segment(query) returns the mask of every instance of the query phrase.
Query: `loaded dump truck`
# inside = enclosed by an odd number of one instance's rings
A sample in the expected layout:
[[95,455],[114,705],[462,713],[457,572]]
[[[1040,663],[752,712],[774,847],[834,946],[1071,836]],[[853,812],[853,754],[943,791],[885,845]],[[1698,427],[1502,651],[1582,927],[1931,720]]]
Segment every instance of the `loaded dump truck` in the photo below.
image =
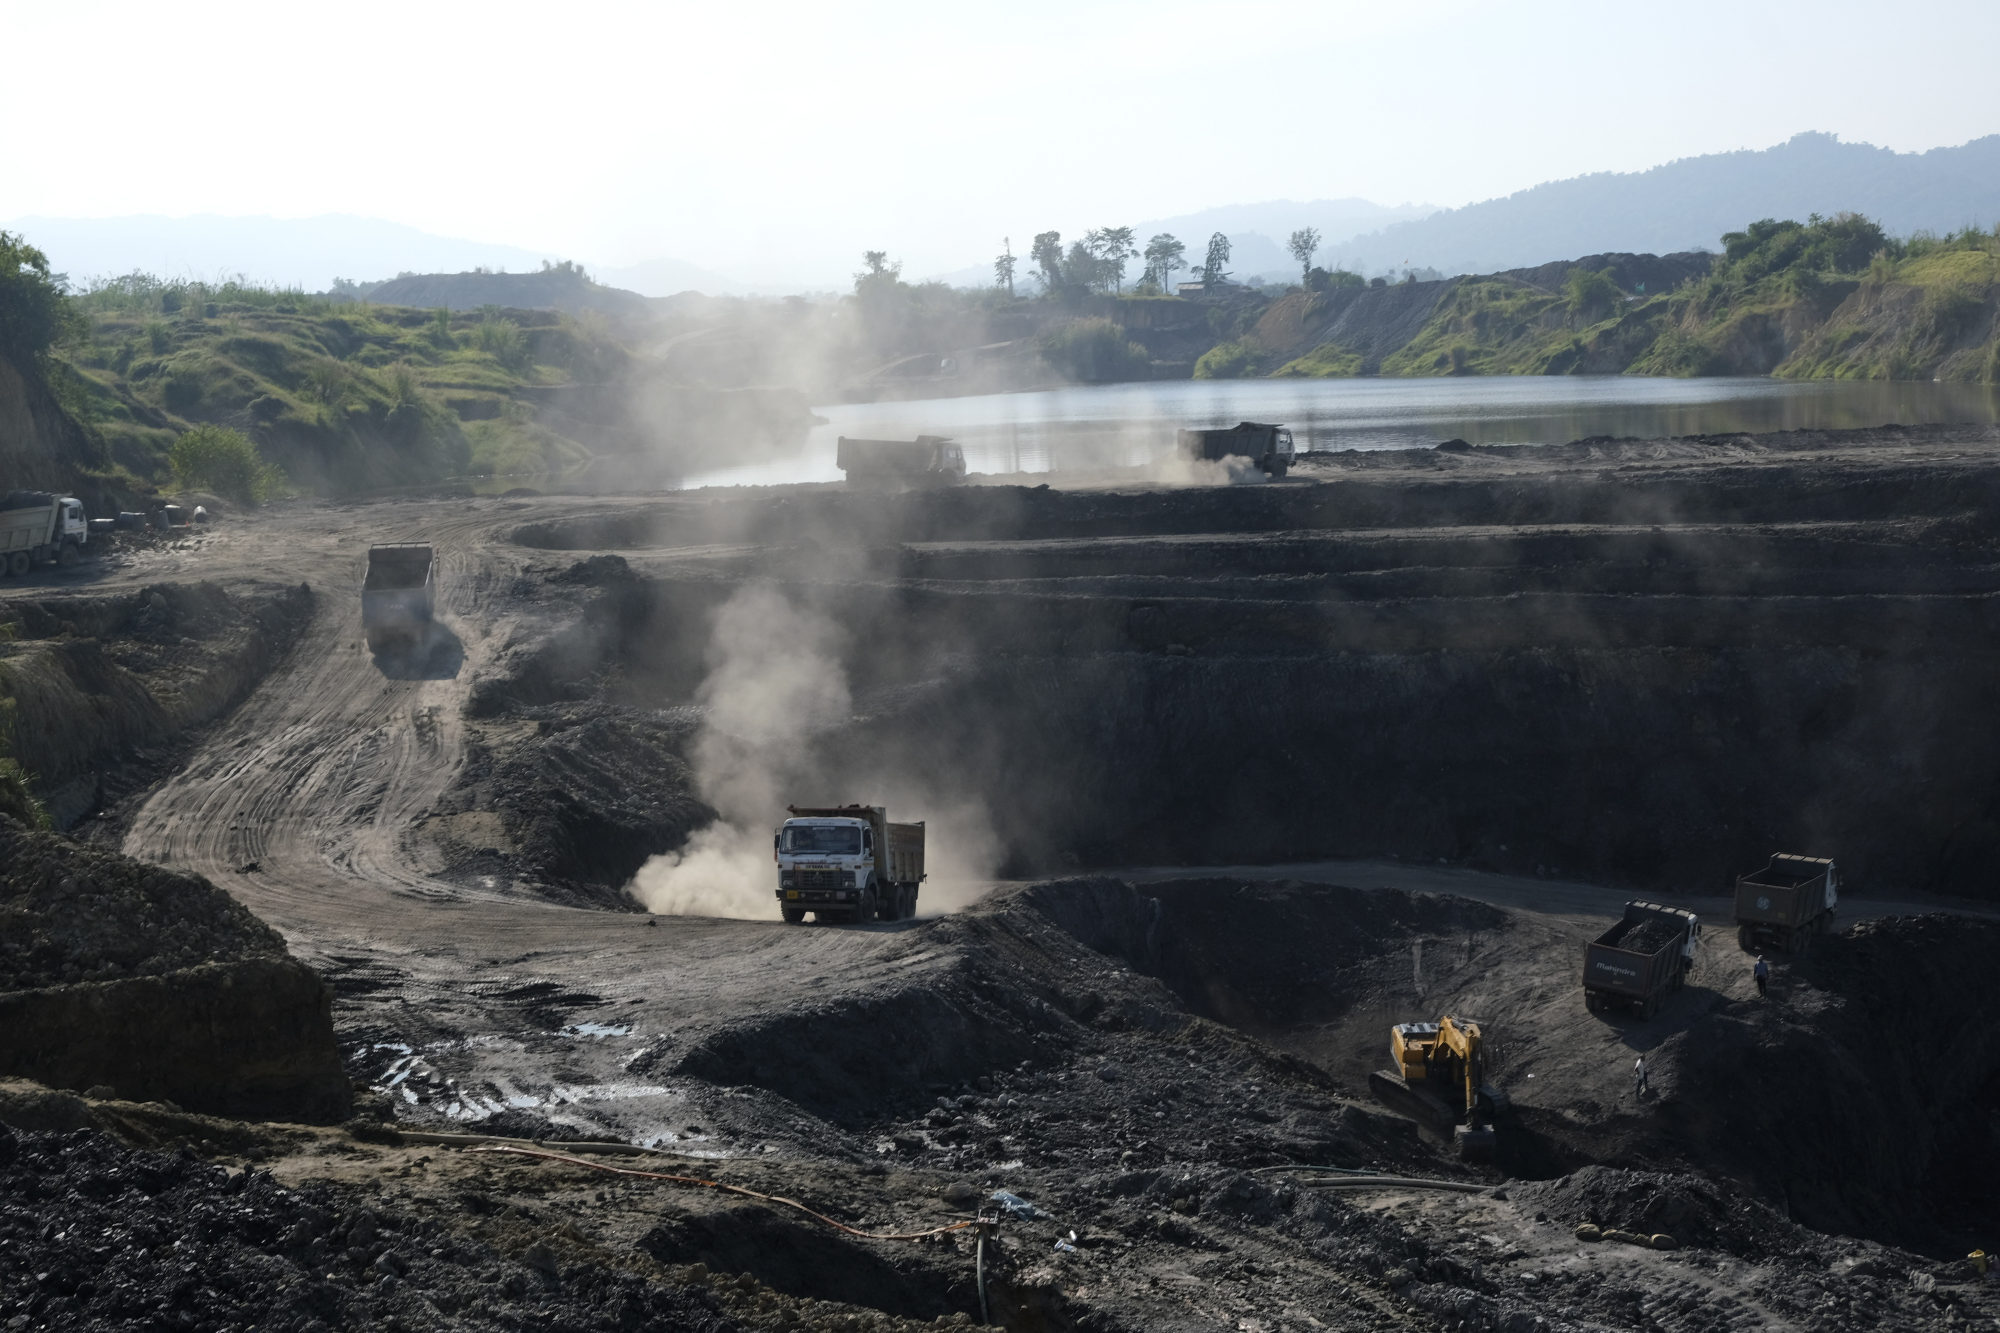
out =
[[1833,860],[1794,854],[1774,854],[1766,867],[1738,878],[1734,906],[1740,947],[1747,951],[1773,950],[1798,954],[1806,952],[1812,935],[1831,932],[1838,896],[1838,873]]
[[836,462],[850,483],[952,484],[962,480],[967,473],[962,447],[946,437],[922,435],[911,441],[838,438]]
[[774,856],[778,869],[777,897],[784,922],[797,925],[810,910],[819,922],[905,919],[915,914],[919,888],[924,878],[925,823],[890,823],[882,806],[847,805],[827,808],[788,807],[790,814],[774,835]]
[[1184,456],[1198,460],[1218,461],[1230,457],[1248,458],[1271,477],[1283,477],[1294,459],[1294,444],[1292,434],[1286,426],[1245,421],[1233,427],[1212,429],[1180,429],[1176,443]]
[[435,552],[429,544],[403,543],[370,546],[362,596],[362,618],[369,648],[377,653],[393,645],[414,643],[427,632],[435,610]]
[[1651,1019],[1667,995],[1681,987],[1692,966],[1700,922],[1694,913],[1645,902],[1627,902],[1622,919],[1586,946],[1583,979],[1587,1009],[1594,1014],[1615,1006],[1636,1008],[1642,1021]]
[[67,567],[75,564],[85,554],[90,529],[80,500],[44,492],[18,490],[8,493],[0,503],[0,575],[23,576],[36,566],[54,563]]

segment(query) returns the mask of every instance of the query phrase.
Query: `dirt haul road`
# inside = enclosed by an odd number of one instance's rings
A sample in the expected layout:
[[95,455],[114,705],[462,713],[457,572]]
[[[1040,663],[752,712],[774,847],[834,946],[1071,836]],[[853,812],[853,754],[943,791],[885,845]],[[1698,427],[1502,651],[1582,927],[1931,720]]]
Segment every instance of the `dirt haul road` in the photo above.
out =
[[[887,501],[823,490],[613,500],[463,500],[297,508],[244,519],[115,572],[113,584],[190,578],[312,584],[319,600],[300,646],[132,817],[126,850],[210,875],[331,975],[352,1069],[416,1123],[496,1123],[529,1134],[596,1132],[699,1154],[882,1222],[935,1208],[939,1185],[1007,1186],[1056,1207],[1061,1230],[1028,1232],[1008,1262],[1018,1305],[1046,1327],[1216,1328],[1251,1313],[1266,1326],[1643,1326],[1629,1258],[1564,1239],[1579,1220],[1690,1231],[1707,1247],[1658,1279],[1674,1305],[1655,1325],[1865,1327],[1936,1315],[1942,1298],[1876,1281],[1920,1262],[1801,1232],[1748,1202],[1769,1199],[1828,1230],[1938,1239],[1911,1218],[1937,1160],[1987,1161],[1969,1119],[2000,1056],[1975,1030],[1938,1037],[1965,1057],[1952,1083],[1914,1086],[1939,1109],[1888,1151],[1923,1106],[1836,1115],[1811,1151],[1869,1166],[1830,1193],[1767,1127],[1715,1121],[1714,1089],[1756,1067],[1752,1054],[1844,1042],[1833,1073],[1891,1060],[1857,1011],[1905,1024],[1923,998],[1863,994],[1856,977],[1956,971],[1907,967],[1921,932],[1860,933],[1781,981],[1787,1009],[1752,1006],[1744,968],[1713,937],[1693,986],[1650,1033],[1584,1015],[1575,974],[1586,923],[1615,916],[1632,889],[1429,865],[1446,846],[1470,863],[1633,864],[1645,844],[1579,840],[1552,814],[1503,808],[1546,775],[1486,771],[1452,789],[1452,764],[1498,764],[1539,744],[1540,708],[1627,736],[1618,700],[1672,679],[1724,714],[1738,697],[1685,671],[1687,646],[1761,597],[1808,621],[1921,603],[1945,634],[1999,584],[1983,530],[1846,513],[1787,530],[1695,512],[1663,525],[1600,513],[1588,481],[1635,467],[1697,499],[1712,482],[1737,505],[1761,469],[1789,488],[1799,448],[1668,444],[1489,459],[1491,475],[1451,478],[1460,458],[1361,459],[1326,483],[1090,497],[1013,488]],[[583,910],[550,903],[516,857],[461,855],[488,815],[462,798],[514,745],[592,732],[565,724],[665,653],[701,660],[710,609],[754,579],[863,614],[877,595],[940,638],[1031,706],[984,728],[1031,733],[1036,712],[1081,733],[1046,683],[1073,686],[1087,718],[1216,718],[1247,729],[1240,806],[1188,778],[1214,767],[1197,743],[1108,770],[1075,765],[1113,803],[1122,784],[1203,804],[1230,846],[1260,843],[1362,891],[1221,876],[1195,883],[1000,883],[988,904],[953,917],[855,930]],[[1492,1017],[1522,1120],[1506,1170],[1568,1189],[1477,1218],[1496,1240],[1464,1241],[1441,1204],[1337,1205],[1243,1176],[1244,1168],[1306,1160],[1466,1178],[1431,1146],[1354,1099],[1391,1023],[1447,1007]],[[1462,695],[1481,673],[1521,679],[1479,740],[1376,765],[1366,729],[1336,751],[1260,733],[1394,682],[1368,715],[1422,717],[1425,679],[1408,674],[1455,624],[1482,659],[1440,688]],[[649,1234],[634,1211],[617,1223],[659,1258],[749,1271],[779,1290],[825,1292],[857,1261],[846,1249],[782,1272],[770,1259],[802,1236],[745,1213],[694,1209]],[[442,637],[415,661],[376,661],[361,647],[357,585],[367,544],[414,538],[439,546]],[[1986,445],[1948,437],[1810,445],[1820,487],[1897,468],[1931,470],[1937,508],[1954,514]],[[857,713],[945,722],[968,711],[945,665],[862,649],[846,662]],[[533,681],[537,635],[644,624],[571,669],[578,693],[468,710],[480,683]],[[900,1315],[968,1309],[961,1253],[874,1275],[841,1298]],[[1705,755],[1734,753],[1701,727],[1661,793],[1611,793],[1585,812],[1592,827],[1689,821]],[[1102,817],[1124,840],[1069,848],[1073,860],[1116,865],[1200,831],[1182,811],[1175,826]],[[1379,789],[1270,820],[1295,773],[1340,773],[1332,752]],[[1765,1104],[1780,1119],[1860,1097],[1803,1063]],[[1707,1170],[1716,1141],[1741,1142],[1724,1184],[1585,1174],[1588,1162]],[[1539,677],[1549,632],[1581,640],[1589,709]],[[1800,735],[1838,740],[1858,697],[1837,692]],[[1658,1103],[1624,1096],[1633,1049],[1654,1060]],[[693,682],[606,717],[616,726],[691,700]],[[1035,763],[1006,788],[1027,806],[1065,765]],[[1402,864],[1323,862],[1326,846],[1407,853]],[[572,561],[609,552],[626,572],[558,582]],[[1603,738],[1572,730],[1552,742],[1581,771]],[[1534,618],[1584,587],[1595,622]],[[1072,1226],[1097,1258],[1037,1259]],[[1275,669],[1297,688],[1263,695],[1236,685]],[[1327,616],[1338,647],[1295,645]],[[1438,528],[1429,515],[1462,500],[1468,522]],[[1114,695],[1128,679],[1157,691],[1140,707]],[[939,620],[938,606],[972,606],[973,627]],[[541,1210],[513,1175],[495,1191]],[[980,633],[1013,638],[1019,670]],[[1986,997],[1965,995],[1946,1012],[1984,1013]],[[1815,689],[1845,660],[1819,656]]]

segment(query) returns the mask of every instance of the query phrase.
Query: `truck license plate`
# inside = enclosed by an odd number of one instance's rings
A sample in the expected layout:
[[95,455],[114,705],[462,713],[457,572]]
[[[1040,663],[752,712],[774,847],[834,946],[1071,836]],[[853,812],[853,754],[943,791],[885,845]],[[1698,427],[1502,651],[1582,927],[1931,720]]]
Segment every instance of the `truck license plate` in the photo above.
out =
[[799,900],[802,894],[797,890],[788,890],[785,894],[786,900]]

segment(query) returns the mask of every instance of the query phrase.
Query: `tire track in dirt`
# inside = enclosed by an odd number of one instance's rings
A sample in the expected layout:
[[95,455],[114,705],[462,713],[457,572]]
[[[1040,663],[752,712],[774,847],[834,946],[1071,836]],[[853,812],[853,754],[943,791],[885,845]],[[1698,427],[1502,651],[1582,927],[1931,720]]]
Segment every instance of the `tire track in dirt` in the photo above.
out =
[[[310,582],[319,598],[313,619],[292,654],[141,808],[123,845],[128,854],[206,875],[283,933],[296,953],[328,971],[345,994],[343,1027],[413,1022],[443,1035],[520,1030],[524,995],[541,986],[618,1008],[618,1021],[660,1028],[761,1010],[823,985],[869,985],[912,948],[899,927],[801,931],[773,922],[636,917],[562,907],[509,889],[448,880],[418,826],[463,769],[468,739],[462,708],[472,679],[522,623],[507,594],[524,565],[549,559],[511,543],[521,505],[461,501],[315,509],[255,516],[206,541],[200,575],[217,581]],[[459,657],[449,679],[398,679],[361,644],[358,586],[367,545],[396,540],[428,540],[439,550],[439,620]],[[537,502],[537,510],[614,511],[626,505],[598,500]],[[169,570],[142,564],[120,573],[118,582],[155,583]],[[191,574],[176,551],[171,576]]]

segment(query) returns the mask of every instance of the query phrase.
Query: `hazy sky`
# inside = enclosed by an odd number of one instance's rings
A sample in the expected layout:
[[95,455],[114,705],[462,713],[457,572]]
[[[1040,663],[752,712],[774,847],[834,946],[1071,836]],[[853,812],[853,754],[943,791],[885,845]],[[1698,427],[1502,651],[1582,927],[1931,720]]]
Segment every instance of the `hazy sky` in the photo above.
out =
[[15,129],[0,169],[0,216],[356,213],[618,265],[666,255],[765,281],[856,268],[860,249],[885,247],[915,273],[963,267],[1051,226],[1069,233],[1232,202],[1347,196],[1456,205],[1588,171],[1639,169],[1698,153],[1769,146],[1809,128],[1908,151],[2000,132],[2000,3],[1948,0],[1906,10],[1839,0],[1693,0],[1675,5],[1427,0],[1423,5],[1272,0],[1021,0],[993,5],[864,0],[853,3],[550,4],[382,2],[259,4],[0,0],[0,27],[11,47],[0,112]]

